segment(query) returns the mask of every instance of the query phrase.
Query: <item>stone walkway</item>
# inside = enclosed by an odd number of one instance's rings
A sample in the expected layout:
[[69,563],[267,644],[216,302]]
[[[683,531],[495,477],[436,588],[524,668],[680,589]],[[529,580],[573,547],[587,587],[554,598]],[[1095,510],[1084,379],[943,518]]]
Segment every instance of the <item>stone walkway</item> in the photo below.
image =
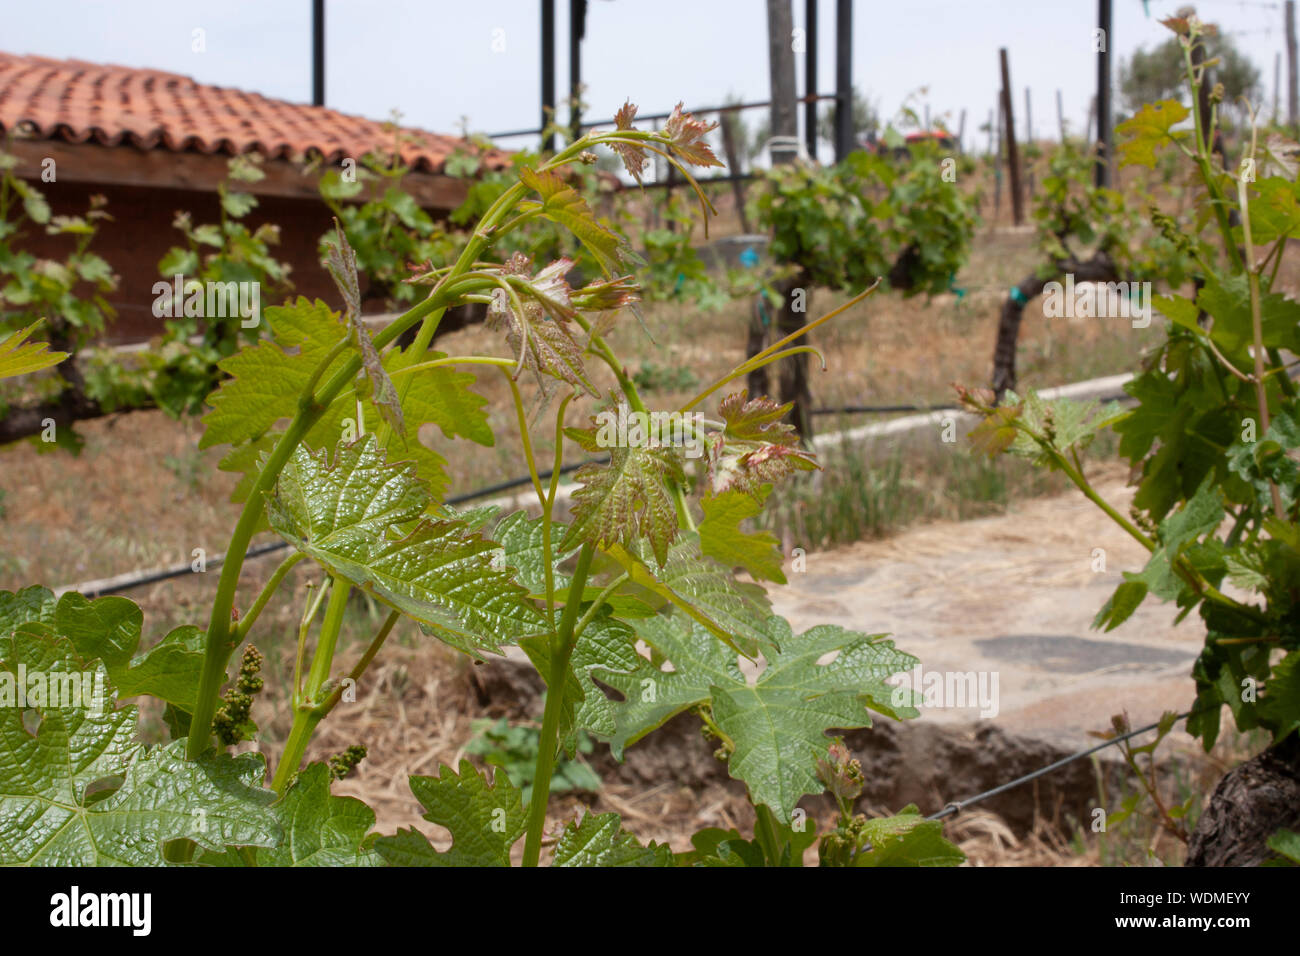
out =
[[[1006,515],[972,521],[926,525],[883,540],[808,555],[806,572],[790,575],[790,585],[770,588],[775,611],[787,617],[798,632],[819,623],[832,623],[869,633],[891,633],[899,647],[922,660],[918,691],[944,682],[943,705],[923,708],[923,720],[966,724],[987,720],[1009,733],[1041,739],[1072,751],[1090,743],[1086,731],[1108,729],[1111,715],[1126,710],[1135,727],[1149,723],[1167,709],[1187,710],[1195,694],[1189,671],[1203,642],[1203,626],[1195,613],[1175,627],[1176,608],[1150,598],[1124,625],[1109,633],[1091,630],[1090,623],[1122,578],[1120,572],[1140,570],[1147,552],[1080,494],[1025,502]],[[1124,514],[1132,491],[1114,480],[1098,490]],[[1094,549],[1104,549],[1105,572],[1094,571]],[[963,708],[958,689],[972,688]]]

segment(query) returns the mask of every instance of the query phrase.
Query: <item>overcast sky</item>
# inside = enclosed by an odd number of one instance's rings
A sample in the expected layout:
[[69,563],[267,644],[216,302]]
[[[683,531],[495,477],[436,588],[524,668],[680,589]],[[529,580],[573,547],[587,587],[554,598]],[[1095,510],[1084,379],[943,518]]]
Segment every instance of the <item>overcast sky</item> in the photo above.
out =
[[[1086,0],[856,0],[853,29],[853,79],[889,117],[913,93],[918,111],[928,101],[935,117],[947,114],[954,129],[962,109],[967,109],[967,148],[987,141],[973,132],[988,119],[998,89],[998,47],[1009,50],[1018,130],[1024,130],[1024,87],[1031,88],[1036,135],[1056,135],[1055,91],[1061,90],[1067,122],[1081,130],[1097,80],[1093,40],[1097,3]],[[466,117],[472,130],[488,133],[537,126],[539,106],[539,3],[534,0],[327,0],[327,106],[381,120],[399,108],[405,124],[454,133]],[[291,101],[311,101],[311,3],[307,0],[5,0],[0,50],[162,69]],[[590,118],[607,118],[629,97],[647,114],[668,110],[679,98],[696,107],[721,103],[731,96],[755,101],[768,98],[765,0],[591,0],[583,67]],[[1268,109],[1272,106],[1274,54],[1284,49],[1282,2],[1201,0],[1201,17],[1220,22],[1260,68]],[[1181,0],[1116,0],[1111,50],[1123,57],[1168,35],[1157,21],[1182,6]],[[820,91],[833,92],[835,2],[820,0]],[[567,87],[567,1],[557,0],[557,90]],[[205,52],[192,51],[193,30],[204,30]],[[803,24],[804,0],[794,0],[796,28]],[[800,92],[804,92],[802,56],[797,58]]]

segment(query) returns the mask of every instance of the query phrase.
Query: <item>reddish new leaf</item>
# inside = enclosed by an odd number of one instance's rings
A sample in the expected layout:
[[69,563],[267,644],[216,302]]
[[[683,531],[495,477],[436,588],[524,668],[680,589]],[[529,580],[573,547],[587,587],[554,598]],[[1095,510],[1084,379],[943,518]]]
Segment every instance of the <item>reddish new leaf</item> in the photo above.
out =
[[680,157],[693,165],[702,167],[723,166],[703,137],[718,126],[717,122],[707,123],[682,110],[683,104],[679,102],[666,122],[662,131],[672,150]]
[[[640,146],[630,143],[611,143],[610,146],[621,159],[625,167],[638,184],[642,184],[642,174],[648,162],[646,151]],[[629,101],[615,114],[616,129],[625,131],[634,129],[632,123],[638,108]]]
[[715,495],[733,488],[755,497],[760,496],[763,484],[772,484],[797,470],[808,471],[818,467],[812,454],[801,447],[793,426],[780,421],[792,405],[780,405],[765,396],[747,401],[747,391],[743,390],[723,398],[718,410],[724,422],[724,430],[711,436],[709,449],[708,478]]

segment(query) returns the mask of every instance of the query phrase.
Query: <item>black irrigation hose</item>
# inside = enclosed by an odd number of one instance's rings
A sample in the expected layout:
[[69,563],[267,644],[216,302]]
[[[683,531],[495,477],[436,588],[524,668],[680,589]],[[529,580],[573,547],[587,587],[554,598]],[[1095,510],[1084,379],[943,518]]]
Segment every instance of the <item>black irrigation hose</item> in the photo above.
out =
[[[191,564],[183,564],[105,579],[97,586],[78,591],[88,598],[125,592],[145,585],[180,577],[193,572]],[[891,405],[887,406],[848,406],[840,408],[813,409],[813,415],[941,411],[961,411],[958,406]],[[449,498],[444,502],[448,505],[457,505],[526,485],[532,481],[530,474],[514,478]],[[257,557],[287,549],[288,543],[280,541],[251,547],[245,554],[245,559]],[[593,458],[588,460],[563,466],[560,470],[561,474],[573,472],[587,464],[602,462],[608,458]],[[226,558],[224,554],[208,559],[207,566],[220,567]],[[1125,392],[1102,397],[1102,401],[1132,399]],[[554,472],[548,469],[539,473],[540,480],[548,480]]]
[[[949,411],[963,411],[962,407],[955,405],[913,405],[901,404],[899,405],[864,406],[849,406],[813,409],[811,415],[856,414]],[[1124,391],[1094,398],[1100,402],[1113,401],[1134,401],[1133,397]]]
[[[1160,720],[1141,728],[1133,730],[1071,755],[1031,773],[966,799],[949,803],[941,810],[927,817],[926,820],[939,820],[958,813],[967,807],[1031,781],[1078,760],[1091,755],[1110,746],[1127,740],[1134,736],[1149,732],[1159,727]],[[1193,710],[1179,714],[1177,721],[1183,720],[1201,711]]]
[[830,408],[818,408],[812,410],[811,415],[890,413],[907,412],[942,411],[955,411],[960,410],[958,406],[952,405],[885,405],[883,406],[849,406]]
[[[129,574],[107,579],[99,587],[73,588],[88,598],[121,593],[149,584],[184,576],[193,573],[192,564],[182,563],[174,566]],[[461,504],[532,483],[532,475],[524,475],[519,477],[448,498],[443,504],[450,505]],[[245,560],[277,552],[289,548],[288,542],[277,541],[250,547],[245,554]],[[603,462],[608,458],[594,458],[563,466],[559,471],[564,474],[575,471],[587,464]],[[221,567],[226,557],[223,553],[206,561],[206,567]],[[546,480],[552,476],[554,470],[548,469],[539,473],[539,479]]]

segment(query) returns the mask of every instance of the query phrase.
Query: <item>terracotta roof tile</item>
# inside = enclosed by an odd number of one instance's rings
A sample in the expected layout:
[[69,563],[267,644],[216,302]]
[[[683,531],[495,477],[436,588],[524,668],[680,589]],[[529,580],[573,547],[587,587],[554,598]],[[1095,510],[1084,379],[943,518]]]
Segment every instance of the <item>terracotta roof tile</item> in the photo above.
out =
[[[142,150],[158,149],[232,155],[255,150],[269,158],[304,160],[311,151],[323,154],[326,162],[391,150],[393,139],[383,123],[321,107],[291,103],[240,90],[198,83],[189,77],[157,70],[0,53],[0,133],[22,127],[41,138],[109,146],[130,145]],[[452,151],[466,142],[461,138],[404,128],[403,163],[418,171],[440,173]],[[491,167],[505,166],[506,154],[494,150],[484,157]]]

